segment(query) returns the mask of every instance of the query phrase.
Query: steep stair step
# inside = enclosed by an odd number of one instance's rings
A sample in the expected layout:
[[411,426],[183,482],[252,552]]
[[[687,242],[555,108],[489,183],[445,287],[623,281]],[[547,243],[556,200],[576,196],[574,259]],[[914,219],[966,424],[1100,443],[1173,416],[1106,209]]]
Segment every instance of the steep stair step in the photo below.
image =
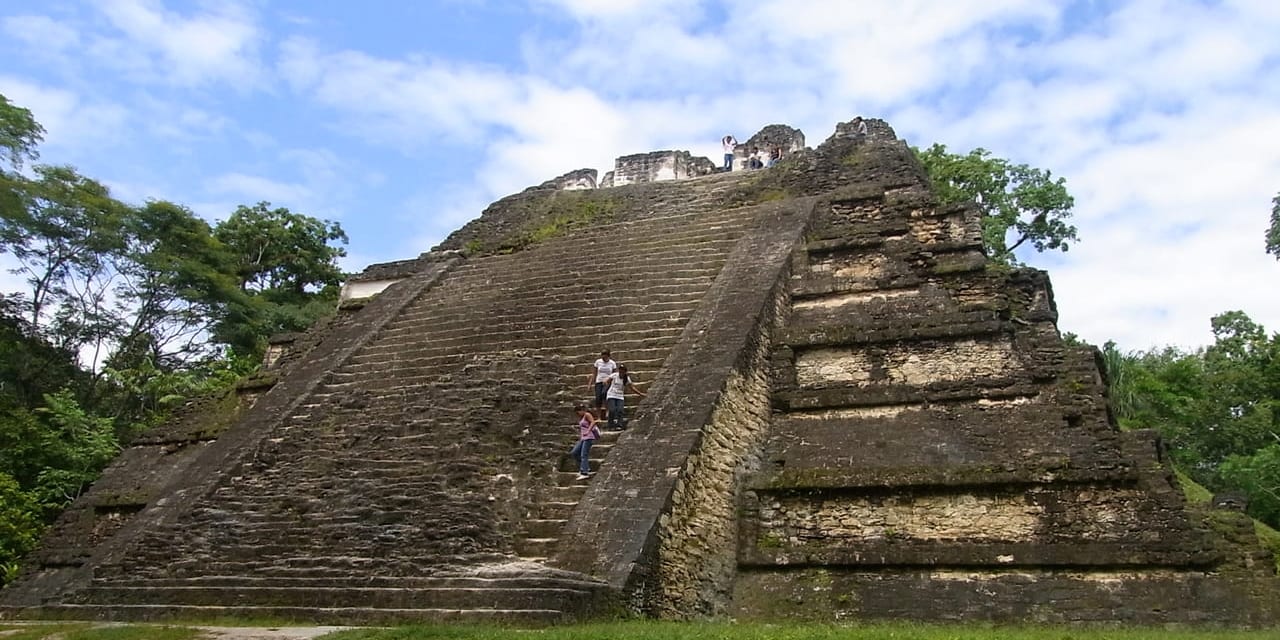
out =
[[[427,298],[431,304],[458,305],[452,309],[436,309],[410,310],[397,321],[388,324],[379,340],[390,339],[415,328],[419,330],[424,326],[440,326],[442,331],[455,331],[462,324],[481,320],[494,326],[508,322],[544,322],[561,321],[568,317],[582,316],[602,325],[630,322],[635,313],[655,313],[657,320],[683,317],[700,302],[705,291],[714,279],[710,274],[703,280],[658,288],[614,287],[602,293],[576,291],[555,296],[531,297],[526,293],[504,293],[494,301],[486,302],[460,300],[446,296]],[[518,305],[501,302],[520,297],[526,298]]]
[[529,538],[553,538],[559,536],[568,520],[564,519],[552,519],[530,518],[523,521],[524,530],[523,531],[524,535]]
[[[369,365],[359,370],[363,373],[376,373],[385,378],[385,370],[377,367],[385,367],[393,363],[402,368],[417,368],[425,372],[449,365],[454,366],[475,360],[477,356],[501,356],[502,350],[465,351],[440,349],[429,351],[430,355],[394,360],[386,353],[369,356],[362,356],[356,361],[342,367],[342,371],[357,371],[356,366]],[[660,342],[656,339],[644,338],[632,340],[610,340],[605,336],[591,343],[573,346],[575,352],[580,354],[594,352],[598,354],[601,345],[607,345],[614,353],[640,353],[664,347],[669,350],[675,339],[671,338]],[[572,358],[562,346],[527,346],[511,347],[506,350],[520,350],[531,356],[556,356],[564,360]],[[645,359],[646,366],[660,364],[665,358]],[[626,361],[630,369],[637,359],[628,357]],[[580,355],[570,361],[581,361],[590,356]]]
[[320,608],[435,609],[490,609],[539,610],[556,609],[560,603],[589,594],[584,590],[547,587],[479,587],[415,588],[395,587],[298,587],[286,586],[139,586],[135,587],[117,586],[92,587],[86,595],[89,601],[84,604],[166,604],[200,606],[238,606],[267,603],[274,606]]
[[569,519],[578,503],[576,500],[563,502],[548,501],[540,504],[540,515],[545,519]]
[[[587,303],[585,309],[580,299],[575,307],[567,305],[564,310],[577,313],[572,316],[576,323],[567,326],[539,327],[544,337],[549,328],[555,337],[573,336],[575,331],[599,331],[595,327],[606,326],[650,327],[659,328],[674,323],[681,324],[693,311],[691,303],[670,304],[668,309],[654,309],[648,305],[636,305],[636,310],[631,312],[618,311],[612,304],[607,303],[603,306]],[[476,317],[463,317],[446,323],[438,318],[431,320],[431,335],[433,340],[443,340],[480,335],[476,333]],[[407,338],[419,340],[423,337],[421,327],[414,324],[406,324],[387,329],[380,334],[379,341],[389,341]],[[326,390],[341,391],[350,386],[327,385]],[[488,322],[497,320],[492,314],[484,313],[482,319]],[[540,323],[549,318],[539,317],[529,319]]]
[[436,609],[406,609],[339,607],[326,608],[271,606],[214,606],[147,604],[63,604],[42,606],[33,610],[29,616],[53,619],[131,621],[209,620],[222,618],[295,620],[318,624],[370,625],[402,623],[490,623],[546,625],[591,617],[557,609],[500,609],[496,608]]
[[524,270],[502,274],[500,279],[488,272],[494,269],[480,258],[467,269],[455,272],[455,279],[441,286],[441,290],[468,290],[479,293],[487,287],[536,289],[541,288],[564,289],[580,288],[596,282],[647,276],[653,274],[665,274],[677,279],[697,276],[708,270],[718,270],[725,260],[723,254],[736,239],[715,243],[700,243],[696,246],[703,252],[690,256],[689,247],[674,241],[642,254],[631,260],[617,255],[599,257],[600,261],[589,267],[580,262],[567,266],[564,259],[525,253],[520,261]]
[[547,500],[553,502],[570,502],[575,503],[582,497],[588,485],[588,481],[576,481],[576,472],[558,474],[557,482],[563,480],[566,484],[556,484],[545,488]]
[[[483,345],[493,345],[498,351],[519,349],[523,347],[546,346],[557,348],[564,343],[589,343],[598,344],[601,339],[601,331],[597,327],[575,318],[565,319],[577,323],[575,328],[560,330],[559,335],[549,336],[547,326],[535,326],[525,329],[512,329],[487,332],[474,330],[471,335],[457,334],[450,336],[433,337],[427,334],[420,336],[401,336],[369,350],[366,354],[383,354],[412,353],[418,356],[434,353],[447,353],[462,349],[475,349]],[[617,336],[614,340],[620,342],[640,340],[673,340],[681,334],[683,327],[664,322],[660,326],[626,325],[612,328],[611,335]]]
[[517,555],[526,558],[535,557],[544,558],[553,556],[559,549],[559,545],[562,544],[560,538],[556,537],[537,538],[529,537],[515,539],[513,544]]
[[497,587],[510,588],[568,588],[582,590],[594,590],[605,588],[600,582],[569,577],[536,575],[522,576],[482,577],[453,575],[431,576],[422,575],[400,576],[362,575],[343,580],[335,580],[330,578],[230,575],[205,575],[188,578],[158,578],[143,580],[128,578],[95,578],[93,585],[125,587],[136,586],[169,587],[219,586],[226,587],[290,587],[295,588],[318,587],[375,587],[420,588],[458,588],[477,589]]
[[[384,332],[400,331],[421,327],[423,322],[429,322],[432,328],[447,331],[473,324],[479,316],[492,320],[492,307],[473,307],[449,306],[436,304],[407,310],[388,325]],[[685,297],[674,297],[664,300],[651,300],[638,301],[630,296],[609,302],[606,306],[598,308],[601,322],[613,322],[629,317],[682,317],[691,311],[691,305],[695,305],[701,296],[690,295]],[[580,297],[576,300],[550,301],[536,308],[543,311],[553,308],[581,309],[582,301]]]
[[[690,254],[683,263],[697,265],[706,260],[712,260],[739,240],[742,234],[741,229],[701,227],[683,231],[668,229],[652,229],[640,234],[611,238],[606,245],[618,250],[598,257],[597,265],[606,268],[643,266],[647,262],[664,268],[680,266],[681,262],[677,259],[683,249],[700,248],[711,250],[707,255]],[[582,265],[582,244],[550,245],[532,248],[506,256],[484,256],[475,258],[460,266],[458,274],[468,276],[481,273],[492,264],[505,265],[516,263],[530,266],[531,270],[522,275],[529,277],[543,277],[552,272],[551,265],[559,264],[573,270]],[[586,269],[580,269],[579,274],[590,275]]]

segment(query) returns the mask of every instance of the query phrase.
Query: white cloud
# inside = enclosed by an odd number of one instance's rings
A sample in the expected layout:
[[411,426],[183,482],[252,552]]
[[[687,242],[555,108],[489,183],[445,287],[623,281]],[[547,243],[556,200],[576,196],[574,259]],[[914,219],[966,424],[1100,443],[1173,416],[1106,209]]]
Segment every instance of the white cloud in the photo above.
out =
[[183,203],[202,218],[212,223],[226,219],[235,211],[238,206],[249,203],[241,199],[212,198],[196,200],[184,200]]
[[191,143],[219,138],[237,130],[238,125],[227,116],[176,98],[159,97],[146,93],[141,93],[132,97],[131,109],[136,115],[136,127],[140,133],[169,141],[171,150],[192,152]]
[[9,295],[30,291],[30,285],[22,275],[12,272],[20,268],[21,264],[17,258],[6,252],[0,252],[0,293]]
[[280,181],[261,176],[234,172],[214,177],[207,182],[206,187],[211,193],[238,196],[248,205],[261,201],[266,201],[278,206],[297,207],[299,202],[310,201],[314,195],[313,190],[303,184]]
[[295,212],[323,219],[341,219],[350,217],[352,206],[361,211],[366,205],[358,198],[364,190],[379,184],[386,178],[378,172],[369,170],[325,147],[275,149],[254,162],[247,162],[237,170],[221,174],[205,181],[202,188],[208,197],[201,208],[192,207],[202,213],[210,212],[216,217],[222,217],[234,210],[236,204],[253,204],[262,200]]
[[686,0],[539,0],[542,4],[561,9],[581,20],[588,20],[626,16],[667,14],[682,7],[688,8],[699,3]]
[[277,72],[295,91],[304,91],[321,80],[323,55],[317,43],[309,39],[300,37],[290,37],[281,42],[279,49],[279,59],[277,63]]
[[41,15],[19,15],[0,18],[0,29],[9,37],[23,42],[33,49],[49,52],[61,52],[77,46],[81,40],[77,30],[66,24]]
[[313,42],[294,38],[284,44],[278,66],[281,73],[295,90],[307,92],[318,102],[352,115],[346,126],[389,141],[408,142],[404,136],[453,138],[478,142],[486,127],[498,124],[491,114],[502,106],[519,102],[521,88],[516,80],[501,71],[417,57],[395,60],[379,58],[357,51],[324,52]]
[[41,149],[45,154],[44,161],[60,163],[67,160],[56,160],[50,151],[75,159],[76,151],[84,151],[86,146],[109,143],[119,139],[130,117],[127,109],[121,105],[110,102],[87,100],[71,90],[39,84],[15,76],[0,75],[0,92],[13,103],[27,108],[46,131]]
[[262,35],[252,15],[241,5],[230,3],[210,4],[211,10],[186,16],[165,9],[156,0],[105,0],[97,6],[110,23],[123,35],[122,39],[114,36],[100,37],[93,46],[99,53],[113,57],[103,59],[103,63],[113,63],[128,71],[144,75],[146,80],[185,85],[196,85],[211,81],[220,81],[236,86],[252,85],[262,81],[262,70],[257,51]]

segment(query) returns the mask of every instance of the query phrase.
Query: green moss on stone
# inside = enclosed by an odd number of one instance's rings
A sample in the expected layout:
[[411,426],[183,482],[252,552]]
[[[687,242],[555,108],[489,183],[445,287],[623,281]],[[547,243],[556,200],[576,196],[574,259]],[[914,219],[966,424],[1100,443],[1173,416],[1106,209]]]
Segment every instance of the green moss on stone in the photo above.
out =
[[781,548],[784,544],[784,540],[778,535],[771,533],[765,533],[760,535],[757,541],[757,546],[760,548]]
[[1259,540],[1266,549],[1270,551],[1277,568],[1277,572],[1280,573],[1280,532],[1274,529],[1262,522],[1254,520],[1255,531]]
[[194,440],[214,439],[236,422],[241,414],[239,391],[255,391],[268,389],[275,383],[276,374],[264,374],[258,373],[236,384],[236,389],[224,392],[215,401],[204,404],[196,411],[188,412],[181,420],[193,426],[183,430],[185,437]]
[[555,238],[563,236],[572,231],[590,226],[611,222],[615,218],[617,206],[613,200],[600,197],[598,193],[570,192],[558,192],[552,196],[535,202],[531,207],[533,211],[528,225],[514,236],[505,240],[499,249],[517,250]]
[[[1008,482],[1007,476],[1016,470],[993,465],[976,464],[971,465],[948,467],[925,466],[896,468],[891,471],[877,470],[852,471],[847,469],[829,468],[788,469],[769,479],[761,488],[778,491],[798,491],[806,489],[821,489],[863,486],[941,485],[954,486],[991,484],[995,475]],[[1015,475],[1020,478],[1036,478],[1049,474],[1059,473],[1069,466],[1069,460],[1065,458],[1046,460],[1033,467],[1018,467]]]
[[1212,498],[1211,492],[1197,483],[1179,469],[1174,467],[1174,473],[1179,485],[1183,492],[1188,503],[1195,504],[1208,504]]
[[847,155],[840,158],[840,164],[856,169],[863,165],[867,164],[868,156],[865,147],[857,146]]
[[795,197],[793,193],[785,187],[777,166],[767,171],[755,171],[748,177],[743,179],[736,185],[734,190],[727,195],[723,207],[728,208],[733,208],[753,206],[765,203],[782,201]]
[[779,201],[787,199],[791,197],[789,193],[784,189],[769,189],[761,193],[757,202],[763,203]]
[[992,260],[988,260],[985,266],[985,270],[988,274],[1006,276],[1012,273],[1015,268],[1010,265]]
[[278,382],[279,374],[273,371],[258,371],[243,378],[237,382],[235,386],[237,390],[244,391],[249,391],[264,390],[273,386]]

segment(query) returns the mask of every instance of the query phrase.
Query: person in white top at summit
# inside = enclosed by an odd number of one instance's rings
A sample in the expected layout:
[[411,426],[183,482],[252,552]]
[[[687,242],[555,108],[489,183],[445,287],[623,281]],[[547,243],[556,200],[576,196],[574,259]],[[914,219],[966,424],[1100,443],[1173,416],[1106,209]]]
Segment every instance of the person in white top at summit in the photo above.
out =
[[606,399],[606,383],[617,368],[617,363],[611,359],[610,351],[606,349],[601,352],[600,358],[595,361],[592,372],[589,378],[589,388],[594,392],[595,406],[597,412],[605,411],[601,416],[602,420],[607,418]]
[[728,171],[732,170],[732,165],[736,146],[738,143],[735,137],[731,135],[727,135],[722,138],[722,146],[724,153],[724,161],[723,170]]

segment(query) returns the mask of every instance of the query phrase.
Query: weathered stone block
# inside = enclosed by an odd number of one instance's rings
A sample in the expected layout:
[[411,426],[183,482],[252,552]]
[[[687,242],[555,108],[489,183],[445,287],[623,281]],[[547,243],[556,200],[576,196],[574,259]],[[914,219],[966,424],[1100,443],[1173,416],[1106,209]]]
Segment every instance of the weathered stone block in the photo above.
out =
[[862,386],[882,384],[919,385],[1006,376],[1022,367],[1010,342],[998,340],[961,340],[956,342],[863,349],[831,348],[808,349],[797,353],[795,362],[797,383],[800,388],[820,388],[838,385],[853,385]]

